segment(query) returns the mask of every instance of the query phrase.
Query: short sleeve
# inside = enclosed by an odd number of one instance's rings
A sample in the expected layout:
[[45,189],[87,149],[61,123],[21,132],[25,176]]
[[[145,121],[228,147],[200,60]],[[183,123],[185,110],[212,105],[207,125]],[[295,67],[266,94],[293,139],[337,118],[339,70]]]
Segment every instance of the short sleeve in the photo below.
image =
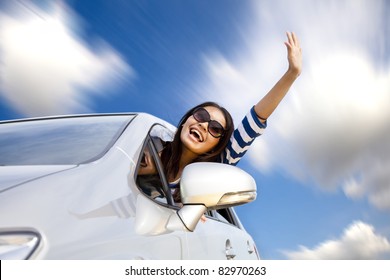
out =
[[253,106],[249,112],[246,115],[238,126],[234,131],[227,146],[226,147],[222,155],[222,162],[227,164],[236,165],[242,157],[243,157],[250,146],[257,137],[263,134],[264,131],[267,126],[267,122],[263,123],[260,120],[257,116]]

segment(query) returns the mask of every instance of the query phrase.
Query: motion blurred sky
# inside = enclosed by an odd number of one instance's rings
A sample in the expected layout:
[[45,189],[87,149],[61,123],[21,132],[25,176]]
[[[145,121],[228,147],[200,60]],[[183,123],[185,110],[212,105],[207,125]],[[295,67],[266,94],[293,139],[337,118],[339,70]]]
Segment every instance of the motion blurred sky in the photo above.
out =
[[206,100],[216,101],[228,109],[237,123],[256,102],[268,91],[287,69],[286,50],[284,44],[286,31],[295,31],[300,39],[304,57],[303,72],[275,113],[271,116],[266,133],[257,140],[239,166],[254,176],[260,189],[258,199],[253,203],[235,208],[246,228],[254,238],[263,259],[390,259],[390,4],[384,0],[306,0],[288,1],[191,0],[67,1],[19,1],[0,2],[0,120],[25,117],[74,113],[144,111],[176,124],[188,109]]

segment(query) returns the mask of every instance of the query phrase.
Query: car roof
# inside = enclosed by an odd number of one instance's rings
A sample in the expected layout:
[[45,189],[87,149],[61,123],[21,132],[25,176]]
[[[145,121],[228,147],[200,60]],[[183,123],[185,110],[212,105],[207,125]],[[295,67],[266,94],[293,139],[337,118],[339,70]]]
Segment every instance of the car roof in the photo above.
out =
[[176,127],[170,123],[160,118],[145,112],[117,112],[113,113],[97,113],[75,114],[53,115],[27,118],[23,118],[6,120],[0,120],[0,124],[9,123],[42,120],[51,120],[58,119],[86,117],[91,117],[112,116],[127,116],[132,117],[137,119],[141,118],[149,121],[155,123],[159,123],[163,125],[172,131],[176,131]]
[[85,117],[106,116],[127,116],[125,115],[131,116],[143,114],[145,114],[146,113],[141,113],[125,112],[123,113],[95,113],[77,114],[73,114],[55,115],[41,116],[37,117],[21,118],[5,120],[0,120],[0,123],[18,122],[23,121],[45,120],[51,119],[70,118]]

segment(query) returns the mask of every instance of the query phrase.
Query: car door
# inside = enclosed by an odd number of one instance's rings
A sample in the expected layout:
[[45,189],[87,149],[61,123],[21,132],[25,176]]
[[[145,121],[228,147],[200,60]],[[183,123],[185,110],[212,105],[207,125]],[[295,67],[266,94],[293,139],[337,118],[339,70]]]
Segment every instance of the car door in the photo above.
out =
[[209,211],[206,215],[206,220],[198,224],[194,232],[186,234],[185,248],[188,259],[216,259],[239,260],[258,259],[255,245],[250,235],[245,230],[241,228],[233,209],[228,208],[215,211]]

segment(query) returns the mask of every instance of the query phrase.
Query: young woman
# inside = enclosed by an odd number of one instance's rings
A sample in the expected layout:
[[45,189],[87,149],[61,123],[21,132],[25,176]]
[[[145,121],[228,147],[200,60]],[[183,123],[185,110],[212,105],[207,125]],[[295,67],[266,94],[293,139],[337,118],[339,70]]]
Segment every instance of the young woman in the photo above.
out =
[[267,120],[287,93],[290,87],[301,73],[302,61],[302,54],[299,42],[297,36],[293,33],[287,32],[287,42],[285,42],[287,49],[288,64],[289,64],[287,71],[268,93],[255,105],[252,108],[235,130],[234,130],[232,118],[226,109],[213,102],[207,102],[199,105],[193,108],[186,113],[179,122],[178,129],[172,142],[167,142],[161,154],[161,159],[164,166],[167,179],[172,187],[177,187],[183,170],[186,165],[194,162],[209,161],[226,163],[235,165],[240,160],[256,137],[261,135],[267,124]]

